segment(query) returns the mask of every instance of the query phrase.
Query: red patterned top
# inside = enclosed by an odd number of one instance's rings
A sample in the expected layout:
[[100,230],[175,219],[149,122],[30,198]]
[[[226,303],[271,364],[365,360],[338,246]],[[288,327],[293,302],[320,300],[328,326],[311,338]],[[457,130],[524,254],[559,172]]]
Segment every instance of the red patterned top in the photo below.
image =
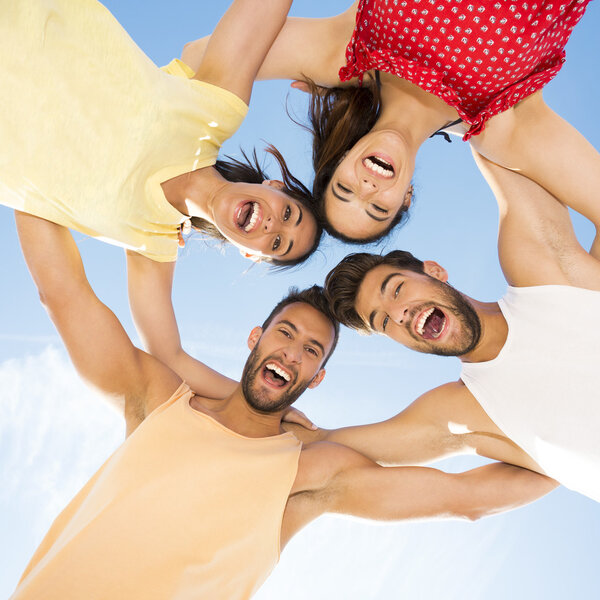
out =
[[339,75],[343,82],[372,69],[393,73],[437,96],[456,109],[462,119],[471,126],[463,140],[480,133],[489,118],[511,107],[552,80],[565,60],[564,48],[574,27],[583,15],[589,0],[411,0],[361,0],[357,10],[355,30],[346,51],[347,66],[341,68]]

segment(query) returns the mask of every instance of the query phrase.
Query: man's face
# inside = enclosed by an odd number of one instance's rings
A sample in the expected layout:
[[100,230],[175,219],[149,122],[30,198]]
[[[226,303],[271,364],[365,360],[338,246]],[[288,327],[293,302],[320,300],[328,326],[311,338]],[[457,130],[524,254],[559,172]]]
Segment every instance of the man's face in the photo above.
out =
[[472,305],[457,291],[445,282],[445,271],[432,268],[435,263],[425,263],[426,273],[422,274],[388,265],[381,265],[368,272],[359,288],[355,306],[359,315],[374,331],[386,336],[416,351],[448,356],[461,356],[471,351],[478,343],[481,333],[481,323]]
[[256,410],[266,413],[278,412],[288,407],[308,388],[317,387],[326,372],[321,367],[332,346],[334,337],[334,329],[329,319],[318,310],[305,303],[299,302],[286,306],[276,315],[264,331],[259,328],[254,329],[249,339],[249,344],[252,350],[242,373],[242,390],[249,405]]

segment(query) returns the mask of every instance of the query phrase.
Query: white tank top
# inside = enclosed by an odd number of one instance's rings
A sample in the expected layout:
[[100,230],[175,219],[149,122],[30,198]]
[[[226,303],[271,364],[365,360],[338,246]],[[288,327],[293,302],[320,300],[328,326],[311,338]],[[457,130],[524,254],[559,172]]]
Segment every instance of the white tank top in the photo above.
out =
[[600,292],[565,286],[551,286],[510,288],[499,304],[508,325],[508,336],[504,346],[496,358],[488,362],[463,364],[461,379],[496,425],[538,463],[546,473],[567,487],[600,501],[600,319]]

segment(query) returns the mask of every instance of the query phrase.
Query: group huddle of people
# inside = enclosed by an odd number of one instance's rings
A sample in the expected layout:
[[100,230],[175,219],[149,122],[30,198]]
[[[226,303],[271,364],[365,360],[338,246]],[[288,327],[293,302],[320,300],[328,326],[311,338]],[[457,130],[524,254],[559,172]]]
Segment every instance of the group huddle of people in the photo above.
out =
[[[587,250],[576,239],[569,208],[600,227],[600,154],[582,135],[546,105],[541,93],[565,61],[565,45],[590,0],[358,0],[334,17],[313,19],[287,17],[292,0],[233,0],[211,35],[186,44],[180,58],[158,69],[97,0],[31,0],[6,3],[0,25],[5,83],[1,88],[0,203],[14,210],[23,254],[43,302],[80,376],[117,404],[126,422],[126,440],[58,516],[24,572],[12,598],[178,598],[239,599],[252,597],[276,564],[281,550],[296,532],[323,513],[335,512],[380,520],[449,517],[476,519],[534,501],[560,484],[600,502],[600,398],[593,380],[600,358],[600,330],[595,324],[600,305],[600,235]],[[234,245],[248,258],[282,267],[302,265],[328,236],[353,245],[352,252],[311,288],[291,290],[274,308],[266,306],[264,323],[249,329],[249,357],[237,382],[184,352],[171,297],[176,255],[190,235],[212,237]],[[360,247],[394,234],[410,212],[417,152],[428,137],[461,135],[499,204],[498,254],[509,290],[496,302],[482,302],[451,286],[444,265],[401,249],[378,253]],[[381,423],[327,430],[315,428],[292,405],[306,389],[320,385],[342,327],[385,336],[417,352],[460,358],[461,378],[424,393],[398,415]],[[306,94],[314,171],[312,181],[301,181],[275,145],[267,149],[281,169],[281,180],[269,180],[256,153],[247,149],[237,158],[219,155],[221,146],[240,126],[248,111],[255,79],[288,79]],[[125,248],[131,312],[145,349],[134,346],[116,316],[95,296],[69,228]],[[494,461],[463,473],[449,473],[423,465],[451,455],[475,452]]]

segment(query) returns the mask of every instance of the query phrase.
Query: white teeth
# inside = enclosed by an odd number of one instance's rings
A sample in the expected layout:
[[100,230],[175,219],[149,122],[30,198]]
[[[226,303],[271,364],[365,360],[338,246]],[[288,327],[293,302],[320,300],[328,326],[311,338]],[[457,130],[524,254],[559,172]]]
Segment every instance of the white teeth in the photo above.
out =
[[258,203],[254,202],[252,211],[253,210],[251,218],[249,222],[244,229],[247,232],[251,231],[254,227],[258,219],[259,207]]
[[419,319],[416,326],[416,330],[419,335],[423,335],[424,326],[427,319],[433,312],[435,309],[435,307],[433,307],[426,311],[425,311]]
[[268,363],[265,367],[273,371],[287,382],[291,381],[290,380],[290,375],[282,369],[273,363]]
[[387,169],[377,164],[368,157],[364,159],[364,165],[370,170],[384,177],[389,178],[394,177],[393,168],[390,164],[383,160],[378,158],[378,160],[384,163],[390,167]]

